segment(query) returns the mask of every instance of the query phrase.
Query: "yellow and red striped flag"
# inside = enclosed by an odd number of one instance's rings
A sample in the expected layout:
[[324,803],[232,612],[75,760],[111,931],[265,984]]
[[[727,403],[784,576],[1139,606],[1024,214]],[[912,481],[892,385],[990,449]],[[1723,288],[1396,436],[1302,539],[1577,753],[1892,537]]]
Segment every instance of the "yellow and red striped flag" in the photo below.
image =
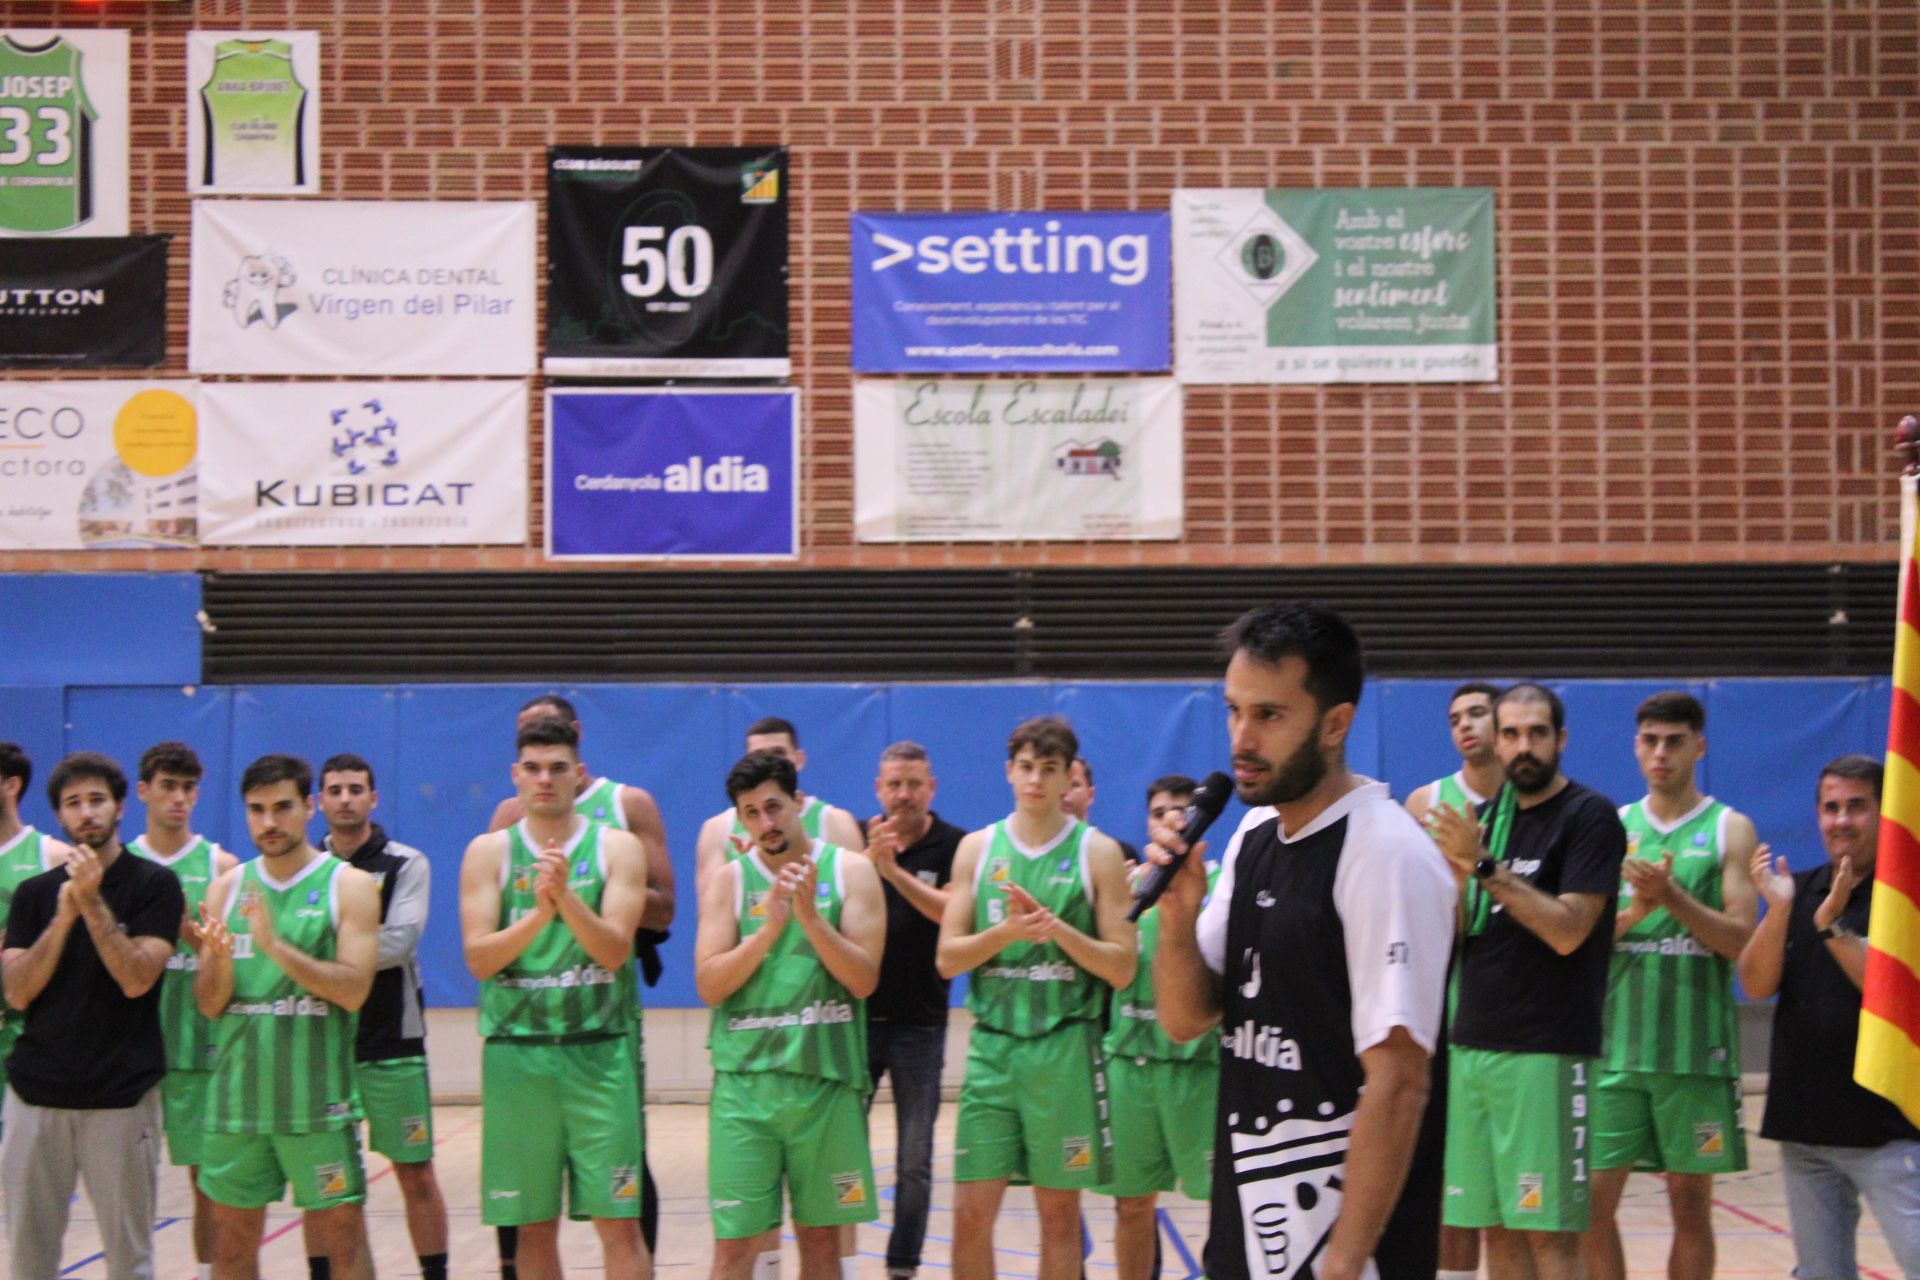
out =
[[[1920,559],[1920,528],[1914,529],[1903,559],[1894,660],[1892,703],[1869,935],[1869,949],[1854,1073],[1855,1081],[1892,1101],[1914,1124],[1920,1124]],[[1913,486],[1903,482],[1903,508],[1913,500]]]

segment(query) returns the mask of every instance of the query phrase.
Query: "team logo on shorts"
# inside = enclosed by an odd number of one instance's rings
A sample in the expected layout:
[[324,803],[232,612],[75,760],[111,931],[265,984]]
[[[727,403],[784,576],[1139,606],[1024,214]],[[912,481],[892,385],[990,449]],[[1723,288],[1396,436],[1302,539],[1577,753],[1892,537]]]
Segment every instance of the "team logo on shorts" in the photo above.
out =
[[403,1144],[410,1146],[424,1145],[429,1142],[429,1129],[427,1116],[409,1116],[402,1119]]
[[857,1207],[867,1204],[867,1197],[864,1175],[858,1172],[832,1174],[837,1206],[843,1207]]
[[1539,1213],[1544,1210],[1544,1175],[1537,1173],[1520,1173],[1518,1177],[1518,1191],[1517,1210],[1521,1212]]
[[1720,1122],[1704,1122],[1694,1125],[1694,1138],[1696,1154],[1704,1156],[1724,1154],[1725,1149],[1725,1138],[1723,1126]]
[[319,1197],[331,1197],[345,1195],[348,1191],[348,1182],[345,1164],[338,1162],[315,1165],[313,1171]]
[[991,883],[1000,883],[1007,882],[1010,878],[1010,865],[1007,859],[998,858],[989,863],[987,881]]
[[1070,1137],[1063,1139],[1063,1166],[1069,1170],[1090,1169],[1093,1165],[1092,1140],[1088,1137]]
[[616,1201],[638,1200],[640,1196],[640,1183],[637,1166],[614,1166],[610,1172],[610,1189],[612,1199]]

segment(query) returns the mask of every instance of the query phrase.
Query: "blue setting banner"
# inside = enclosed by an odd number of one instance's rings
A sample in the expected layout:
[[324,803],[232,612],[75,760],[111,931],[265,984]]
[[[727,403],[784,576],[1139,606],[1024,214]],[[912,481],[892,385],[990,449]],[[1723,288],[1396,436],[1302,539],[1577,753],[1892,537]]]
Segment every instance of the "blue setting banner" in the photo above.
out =
[[1162,213],[1118,212],[959,213],[858,213],[852,217],[852,365],[861,372],[1165,372],[1171,365],[1170,215]]
[[546,550],[551,559],[781,559],[797,555],[798,393],[793,389],[681,390],[625,388],[552,389],[547,396]]

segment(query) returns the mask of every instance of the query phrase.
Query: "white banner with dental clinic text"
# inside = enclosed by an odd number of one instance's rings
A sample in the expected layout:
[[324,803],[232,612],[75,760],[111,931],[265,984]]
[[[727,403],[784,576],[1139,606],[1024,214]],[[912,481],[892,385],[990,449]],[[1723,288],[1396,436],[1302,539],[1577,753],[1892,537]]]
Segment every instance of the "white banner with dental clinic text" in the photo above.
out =
[[527,388],[521,381],[413,382],[240,383],[202,384],[202,538],[208,544],[279,546],[524,544],[527,536]]
[[194,203],[190,269],[189,367],[196,372],[234,374],[450,375],[522,376],[535,368],[536,226],[532,203],[208,201]]
[[856,537],[867,542],[1044,540],[1176,540],[1182,533],[1183,499],[1182,404],[1179,386],[1170,379],[860,380],[854,393]]

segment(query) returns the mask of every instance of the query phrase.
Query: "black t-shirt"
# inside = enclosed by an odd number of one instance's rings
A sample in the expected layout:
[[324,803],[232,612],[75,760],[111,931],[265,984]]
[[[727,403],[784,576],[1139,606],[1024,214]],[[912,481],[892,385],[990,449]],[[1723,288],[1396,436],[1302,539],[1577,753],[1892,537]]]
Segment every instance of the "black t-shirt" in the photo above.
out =
[[[922,914],[893,885],[882,880],[888,929],[877,987],[866,1003],[868,1021],[925,1026],[944,1026],[947,1022],[949,981],[939,975],[934,961],[940,925]],[[932,813],[930,829],[917,841],[900,852],[896,859],[901,868],[930,886],[943,887],[950,881],[957,846],[967,833]]]
[[[160,1081],[166,1069],[159,1010],[162,985],[157,980],[143,996],[129,999],[104,965],[83,920],[75,920],[48,986],[25,1010],[23,1032],[4,1063],[9,1085],[30,1105],[66,1109],[113,1109],[133,1106]],[[166,867],[124,851],[104,872],[99,894],[128,937],[158,937],[175,947],[185,909],[185,898],[177,877]],[[28,949],[52,923],[68,872],[63,866],[25,880],[15,893],[5,933],[5,949]]]
[[1602,895],[1605,905],[1589,936],[1572,954],[1563,957],[1495,904],[1484,932],[1467,938],[1462,963],[1458,1005],[1450,1038],[1454,1044],[1489,1050],[1598,1056],[1602,1048],[1602,1009],[1613,944],[1614,915],[1627,837],[1614,806],[1604,795],[1571,781],[1560,793],[1537,805],[1516,811],[1506,852],[1506,869],[1548,894],[1584,893]]
[[[1794,875],[1795,895],[1789,918],[1780,987],[1772,1031],[1769,1086],[1760,1135],[1775,1140],[1847,1147],[1876,1147],[1893,1140],[1920,1140],[1920,1133],[1891,1102],[1856,1083],[1852,1078],[1862,994],[1833,958],[1826,943],[1816,937],[1813,914],[1829,893],[1833,870],[1828,864]],[[1866,934],[1874,885],[1871,877],[1855,889],[1839,919],[1854,932]]]

